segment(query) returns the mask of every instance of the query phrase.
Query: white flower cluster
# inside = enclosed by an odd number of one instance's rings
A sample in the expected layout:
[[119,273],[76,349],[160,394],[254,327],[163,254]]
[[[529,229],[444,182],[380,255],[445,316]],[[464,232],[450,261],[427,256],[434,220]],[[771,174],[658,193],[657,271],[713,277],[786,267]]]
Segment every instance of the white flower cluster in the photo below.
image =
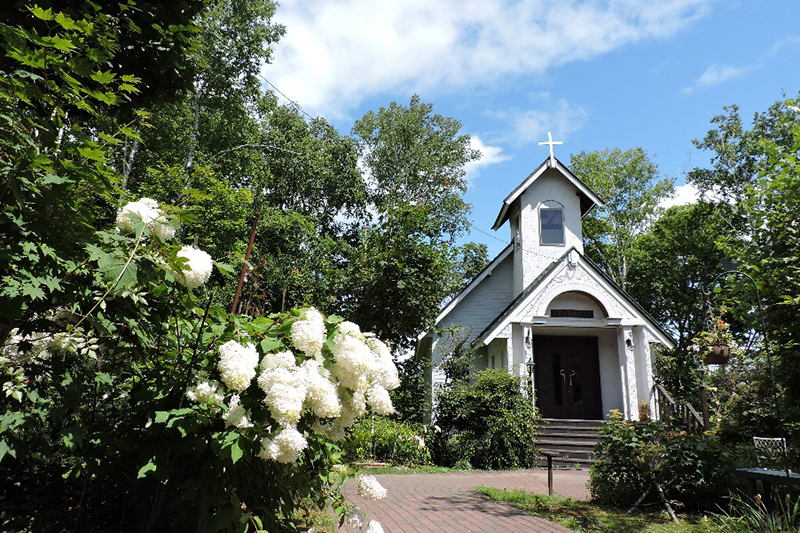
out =
[[416,435],[411,435],[407,437],[410,442],[412,440],[417,442],[418,446],[420,449],[425,448],[425,443],[424,439],[420,436]]
[[382,499],[387,496],[387,491],[378,481],[373,475],[359,474],[357,481],[357,493],[362,497],[373,500]]
[[217,404],[221,404],[224,399],[224,394],[219,382],[213,380],[209,380],[206,372],[199,372],[196,376],[196,384],[187,390],[186,395],[189,399],[198,403]]
[[240,398],[238,394],[234,394],[229,402],[228,411],[222,416],[227,426],[233,426],[239,428],[249,428],[254,426],[249,419],[249,414],[245,408],[240,403]]
[[234,340],[230,340],[219,347],[220,358],[218,363],[218,367],[223,381],[227,387],[237,392],[242,392],[249,386],[256,373],[259,357],[255,347],[251,344],[243,345]]
[[130,233],[136,231],[136,225],[131,215],[136,214],[148,229],[157,235],[160,240],[171,240],[175,235],[177,228],[166,218],[157,201],[149,198],[142,198],[136,202],[130,202],[121,208],[117,214],[116,223],[121,232],[126,233]]
[[368,525],[368,527],[366,531],[366,533],[384,533],[384,530],[379,522],[375,520],[371,520]]
[[[177,228],[165,215],[158,202],[150,198],[142,198],[135,202],[130,202],[118,211],[116,221],[117,226],[122,233],[131,233],[136,231],[137,223],[135,219],[138,217],[148,229],[163,241],[170,240],[175,236]],[[178,282],[188,288],[193,289],[201,286],[208,281],[212,272],[214,262],[208,253],[188,245],[184,245],[177,253],[177,257],[185,260],[180,271],[172,271]]]
[[[368,405],[375,413],[388,414],[394,412],[388,390],[399,387],[398,375],[387,346],[376,338],[363,334],[355,324],[344,322],[338,324],[334,333],[331,353],[322,354],[328,336],[324,317],[312,307],[291,325],[290,339],[297,353],[288,350],[266,354],[259,363],[255,346],[232,340],[220,345],[217,369],[226,388],[233,393],[223,416],[226,425],[241,429],[252,428],[262,435],[260,457],[286,463],[293,462],[307,446],[306,437],[296,428],[300,420],[308,412],[315,417],[314,430],[337,440],[344,437],[345,430],[366,414]],[[251,413],[241,403],[244,392],[252,385],[253,379],[263,394],[263,400],[275,429],[255,427]],[[224,395],[218,383],[210,381],[204,375],[186,394],[194,401],[223,405]]]
[[316,357],[321,353],[323,345],[326,339],[326,332],[324,324],[324,319],[321,313],[313,308],[309,308],[306,312],[302,320],[295,321],[292,325],[291,332],[291,336],[294,346],[305,353],[308,357]]
[[186,262],[182,268],[181,272],[174,272],[177,281],[189,289],[193,289],[201,286],[209,279],[213,269],[213,261],[208,253],[188,245],[184,245],[177,254],[177,257],[186,259]]
[[289,426],[284,428],[272,439],[265,437],[262,440],[262,448],[258,456],[265,459],[271,459],[283,463],[288,463],[293,462],[306,447],[307,442],[304,436],[293,426]]

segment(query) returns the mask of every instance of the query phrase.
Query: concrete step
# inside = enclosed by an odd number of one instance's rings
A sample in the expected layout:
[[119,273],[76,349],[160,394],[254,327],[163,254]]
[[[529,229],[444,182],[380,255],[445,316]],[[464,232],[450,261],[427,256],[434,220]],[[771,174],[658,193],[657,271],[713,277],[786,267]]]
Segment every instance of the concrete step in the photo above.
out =
[[[553,460],[554,465],[564,467],[573,467],[577,464],[590,464],[597,461],[594,457],[594,449],[599,437],[599,431],[602,426],[603,421],[591,420],[544,419],[538,428],[539,434],[537,438],[537,444],[540,450],[558,454]],[[546,465],[546,458],[542,457],[539,462],[542,466]]]

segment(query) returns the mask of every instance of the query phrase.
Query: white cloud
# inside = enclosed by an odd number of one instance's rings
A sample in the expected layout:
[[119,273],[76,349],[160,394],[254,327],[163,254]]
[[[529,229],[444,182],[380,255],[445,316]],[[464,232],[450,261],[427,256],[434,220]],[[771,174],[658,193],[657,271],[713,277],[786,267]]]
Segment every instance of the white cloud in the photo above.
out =
[[659,204],[659,207],[666,209],[673,206],[691,204],[696,203],[699,198],[699,191],[691,184],[685,184],[675,188],[675,193],[673,197],[662,200]]
[[781,52],[787,48],[791,50],[800,47],[800,36],[790,36],[782,39],[776,42],[771,48],[768,55],[773,55],[777,54]]
[[706,13],[706,6],[714,0],[662,0],[647,2],[634,2],[630,0],[511,0],[488,2],[481,0],[405,0],[401,1],[349,0],[285,0],[278,8],[276,20],[287,27],[286,35],[276,47],[273,64],[264,68],[264,75],[284,93],[314,113],[332,117],[341,117],[368,97],[391,91],[423,92],[427,89],[457,90],[476,85],[476,79],[489,84],[511,74],[541,73],[554,66],[593,57],[629,43],[647,39],[669,37]]
[[555,141],[563,141],[571,134],[583,128],[588,121],[589,115],[584,107],[570,104],[566,99],[560,99],[554,102],[547,98],[537,104],[537,108],[524,111],[515,111],[508,113],[506,118],[510,120],[513,126],[513,137],[510,141],[517,145],[521,145],[539,142],[547,140],[547,133],[552,132]]
[[510,159],[509,156],[502,154],[502,148],[498,146],[494,146],[486,145],[476,134],[471,134],[470,140],[471,148],[481,151],[481,156],[479,160],[470,162],[465,165],[466,175],[466,179],[470,187],[479,175],[482,169],[491,165],[498,164]]
[[713,63],[705,70],[701,76],[697,79],[693,85],[684,89],[684,94],[690,94],[700,88],[704,88],[720,84],[740,77],[747,73],[751,69],[731,66],[720,66]]

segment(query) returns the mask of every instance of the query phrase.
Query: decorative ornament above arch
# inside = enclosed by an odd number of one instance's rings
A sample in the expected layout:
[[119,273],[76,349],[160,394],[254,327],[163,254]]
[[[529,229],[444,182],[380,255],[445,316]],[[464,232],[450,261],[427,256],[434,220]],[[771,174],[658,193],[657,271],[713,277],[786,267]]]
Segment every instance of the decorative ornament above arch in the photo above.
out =
[[559,208],[563,209],[565,207],[560,202],[553,200],[546,200],[542,202],[541,202],[538,207],[540,208],[544,207],[545,208]]
[[552,301],[563,294],[570,292],[581,293],[595,301],[605,313],[606,317],[623,318],[635,318],[633,314],[621,304],[617,298],[581,265],[569,266],[565,265],[543,285],[539,289],[536,295],[522,311],[521,316],[528,317],[546,316],[547,309]]

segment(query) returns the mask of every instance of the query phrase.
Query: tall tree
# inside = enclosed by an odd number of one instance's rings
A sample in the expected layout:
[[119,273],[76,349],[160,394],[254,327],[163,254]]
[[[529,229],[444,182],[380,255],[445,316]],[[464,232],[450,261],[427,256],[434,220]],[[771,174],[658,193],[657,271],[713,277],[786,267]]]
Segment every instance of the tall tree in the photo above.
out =
[[720,262],[725,256],[718,243],[726,228],[720,212],[711,204],[701,202],[694,204],[671,207],[654,223],[646,233],[638,237],[634,245],[634,255],[627,282],[629,294],[649,312],[657,321],[668,329],[676,340],[678,351],[685,351],[699,331],[704,327],[704,296],[715,276],[721,272]]
[[705,295],[714,279],[721,271],[720,261],[725,256],[718,243],[727,226],[716,206],[702,202],[695,204],[671,207],[650,227],[649,231],[636,239],[634,256],[627,280],[627,292],[661,324],[669,330],[676,342],[674,350],[659,349],[656,359],[659,381],[677,398],[697,403],[699,381],[696,370],[698,362],[691,348],[695,336],[709,327]]
[[[720,241],[726,254],[739,264],[738,269],[755,280],[763,306],[766,331],[760,325],[755,289],[746,278],[735,276],[726,279],[724,291],[718,298],[729,294],[729,317],[756,338],[742,362],[729,363],[722,376],[728,384],[745,383],[747,409],[743,409],[734,401],[745,392],[728,389],[727,410],[732,420],[725,421],[732,437],[754,429],[764,429],[765,419],[773,429],[776,415],[774,399],[762,335],[766,334],[770,340],[780,407],[784,414],[784,425],[796,436],[800,411],[797,407],[799,398],[796,385],[800,379],[800,331],[796,326],[800,288],[797,266],[800,250],[795,213],[800,205],[800,171],[796,165],[800,149],[800,111],[795,100],[778,101],[763,112],[755,113],[750,127],[740,118],[737,106],[725,107],[726,114],[714,117],[711,122],[716,126],[696,145],[711,152],[711,168],[696,168],[687,176],[725,216],[726,230]],[[763,380],[761,388],[754,385]]]
[[[800,435],[800,392],[796,386],[800,381],[800,328],[796,317],[800,314],[800,232],[796,215],[800,209],[800,110],[793,100],[771,106],[769,113],[757,117],[758,122],[769,121],[775,136],[763,138],[758,147],[764,158],[758,162],[761,169],[746,189],[743,210],[752,227],[749,235],[728,240],[727,245],[741,263],[743,269],[755,278],[765,310],[766,327],[775,366],[774,372],[778,385],[777,394],[781,395],[784,426],[792,432],[795,438]],[[757,296],[749,284],[742,283],[740,289],[752,308]],[[760,325],[750,312],[750,323],[758,332]],[[791,138],[781,134],[791,130]],[[761,361],[763,366],[766,353],[762,352]]]
[[368,230],[361,233],[357,252],[353,259],[350,290],[353,300],[344,303],[349,315],[372,328],[382,337],[406,346],[413,344],[416,334],[430,324],[435,317],[442,301],[460,281],[454,276],[458,252],[455,242],[468,226],[467,215],[471,207],[462,200],[466,187],[464,166],[481,155],[470,147],[468,135],[460,133],[460,121],[433,113],[432,104],[425,104],[415,94],[407,107],[394,103],[376,112],[369,112],[356,123],[353,129],[366,170],[370,197],[376,216]]
[[673,193],[674,179],[662,177],[657,168],[642,148],[636,148],[624,151],[616,148],[601,151],[572,154],[570,166],[574,173],[599,195],[606,205],[601,208],[597,208],[584,220],[583,231],[587,255],[596,262],[624,289],[634,255],[636,238],[644,233],[660,213],[659,202]]

